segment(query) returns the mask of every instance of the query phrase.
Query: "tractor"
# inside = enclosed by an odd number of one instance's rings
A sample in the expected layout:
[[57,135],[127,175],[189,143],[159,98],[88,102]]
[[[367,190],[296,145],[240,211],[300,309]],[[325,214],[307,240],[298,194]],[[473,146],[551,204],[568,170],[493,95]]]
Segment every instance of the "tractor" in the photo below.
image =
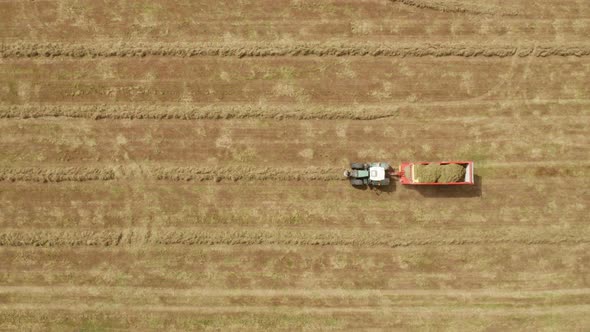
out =
[[426,185],[430,186],[437,185],[474,185],[474,161],[438,161],[436,162],[402,162],[398,170],[392,168],[389,164],[384,162],[368,163],[351,163],[350,165],[352,170],[345,170],[344,175],[350,182],[354,187],[371,186],[385,186],[389,185],[393,177],[399,178],[401,185]]
[[373,163],[350,163],[351,170],[346,170],[343,175],[348,178],[351,184],[356,187],[369,186],[388,186],[390,183],[390,179],[391,169],[390,165],[384,162],[377,162]]

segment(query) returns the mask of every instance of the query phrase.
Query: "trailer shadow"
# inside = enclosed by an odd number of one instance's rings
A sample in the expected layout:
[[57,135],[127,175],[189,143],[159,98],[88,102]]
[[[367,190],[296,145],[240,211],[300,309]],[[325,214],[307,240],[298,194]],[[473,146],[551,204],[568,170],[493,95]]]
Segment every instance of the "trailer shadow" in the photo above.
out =
[[483,181],[481,176],[475,175],[474,176],[474,185],[443,186],[407,186],[412,190],[419,192],[422,196],[426,197],[449,198],[465,198],[482,197],[482,191]]

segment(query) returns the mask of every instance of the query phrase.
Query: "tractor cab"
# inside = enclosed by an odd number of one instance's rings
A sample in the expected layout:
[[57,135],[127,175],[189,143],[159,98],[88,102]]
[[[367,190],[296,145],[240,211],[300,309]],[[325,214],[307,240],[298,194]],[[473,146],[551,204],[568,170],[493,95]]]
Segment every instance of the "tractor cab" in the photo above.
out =
[[386,178],[385,174],[386,176],[385,168],[381,166],[373,166],[369,168],[369,180],[374,181],[382,181]]

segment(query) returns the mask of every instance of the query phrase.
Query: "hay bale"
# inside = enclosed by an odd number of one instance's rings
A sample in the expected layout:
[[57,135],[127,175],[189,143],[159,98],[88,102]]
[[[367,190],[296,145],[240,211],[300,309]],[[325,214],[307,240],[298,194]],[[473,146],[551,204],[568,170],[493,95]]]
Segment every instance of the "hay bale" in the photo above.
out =
[[415,175],[414,177],[416,182],[422,183],[426,183],[437,182],[441,174],[441,165],[436,163],[432,163],[425,165],[415,165],[414,168]]
[[463,182],[466,174],[466,170],[464,166],[457,164],[449,164],[447,165],[442,165],[441,170],[440,177],[438,178],[438,182]]

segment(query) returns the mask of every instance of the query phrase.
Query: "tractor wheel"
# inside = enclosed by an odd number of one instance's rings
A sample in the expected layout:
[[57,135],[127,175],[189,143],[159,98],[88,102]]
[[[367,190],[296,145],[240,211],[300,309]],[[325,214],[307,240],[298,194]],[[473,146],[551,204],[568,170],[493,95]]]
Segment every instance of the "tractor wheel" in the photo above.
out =
[[352,169],[357,170],[361,170],[365,168],[363,163],[352,163],[350,164]]
[[364,184],[363,180],[361,179],[351,179],[350,182],[353,186],[363,186]]

